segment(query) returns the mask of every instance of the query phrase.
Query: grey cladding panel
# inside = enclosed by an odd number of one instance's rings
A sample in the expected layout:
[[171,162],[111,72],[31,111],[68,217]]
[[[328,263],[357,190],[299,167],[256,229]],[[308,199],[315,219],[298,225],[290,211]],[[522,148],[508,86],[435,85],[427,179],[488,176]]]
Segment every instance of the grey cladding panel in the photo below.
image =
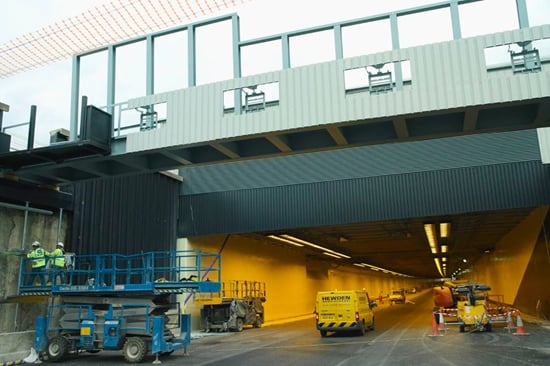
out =
[[495,210],[532,207],[550,204],[550,168],[539,161],[523,162],[375,177],[370,177],[324,182],[215,193],[180,196],[180,212],[178,226],[178,236],[188,236],[227,233],[238,233],[290,229],[294,228],[367,222]]
[[184,177],[183,194],[193,194],[289,185],[387,175],[408,173],[483,165],[501,164],[509,162],[539,160],[540,156],[536,130],[524,130],[520,131],[465,136],[422,141],[399,143],[342,149],[330,151],[278,157],[269,159],[245,161],[197,167],[187,167],[181,170]]

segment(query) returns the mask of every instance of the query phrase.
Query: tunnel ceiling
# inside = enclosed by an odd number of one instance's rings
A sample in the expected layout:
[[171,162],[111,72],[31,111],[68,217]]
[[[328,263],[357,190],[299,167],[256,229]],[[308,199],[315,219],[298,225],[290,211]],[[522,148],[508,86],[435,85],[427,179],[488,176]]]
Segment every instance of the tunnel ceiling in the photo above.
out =
[[448,244],[447,277],[460,268],[464,269],[484,255],[489,255],[494,249],[495,244],[530,214],[534,208],[525,208],[496,211],[469,213],[436,217],[412,218],[401,220],[358,223],[353,224],[295,229],[281,232],[264,232],[255,234],[256,238],[263,237],[271,244],[289,247],[289,245],[266,237],[272,234],[287,234],[351,256],[351,259],[336,259],[323,255],[321,250],[295,247],[299,251],[307,251],[308,255],[327,261],[334,265],[351,265],[358,262],[363,262],[395,272],[421,278],[441,278],[434,261],[434,257],[442,257],[444,254],[432,255],[424,229],[424,223],[451,222],[450,236],[445,239],[439,238],[439,244]]

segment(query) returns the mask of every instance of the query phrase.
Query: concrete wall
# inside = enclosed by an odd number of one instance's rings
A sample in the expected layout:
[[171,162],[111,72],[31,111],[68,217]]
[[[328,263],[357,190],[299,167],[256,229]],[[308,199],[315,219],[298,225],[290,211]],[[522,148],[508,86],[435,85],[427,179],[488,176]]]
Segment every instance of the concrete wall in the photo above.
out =
[[[32,242],[36,240],[40,241],[46,250],[54,250],[56,242],[60,240],[70,245],[67,241],[69,229],[69,218],[67,213],[63,213],[61,220],[61,225],[59,225],[59,212],[55,212],[51,215],[29,212],[26,222],[25,230],[25,211],[0,207],[0,269],[0,316],[0,333],[29,330],[33,330],[36,316],[42,313],[45,308],[45,303],[35,303],[31,302],[19,303],[13,297],[17,295],[20,269],[20,257],[12,254],[19,250],[25,253],[29,250]],[[61,234],[58,239],[58,230]]]
[[[365,289],[374,300],[381,294],[387,295],[394,288],[422,286],[419,282],[409,278],[392,276],[366,269],[361,270],[349,265],[339,265],[334,261],[329,262],[313,259],[308,256],[305,249],[289,246],[277,245],[267,239],[240,235],[230,235],[224,247],[221,257],[222,281],[240,280],[265,282],[266,286],[267,300],[264,304],[265,318],[266,322],[278,321],[290,318],[312,315],[315,307],[315,296],[318,291],[353,289]],[[195,238],[178,240],[179,249],[188,248],[218,253],[226,237],[222,235]],[[192,325],[196,330],[200,322],[200,309],[203,305],[198,301],[189,301],[185,312],[192,313]]]
[[30,354],[30,350],[33,346],[35,331],[27,331],[25,332],[20,332],[14,333],[10,332],[6,333],[0,333],[0,365],[9,365],[18,363]]
[[504,303],[518,307],[522,312],[535,315],[537,304],[540,300],[541,308],[545,303],[546,309],[540,309],[541,314],[548,311],[547,318],[550,314],[550,294],[547,283],[544,279],[550,277],[550,257],[548,253],[548,244],[543,225],[549,208],[545,206],[534,209],[532,213],[499,241],[492,252],[486,254],[470,268],[472,272],[467,274],[464,279],[472,279],[477,282],[488,284],[492,289],[490,295],[502,295]]

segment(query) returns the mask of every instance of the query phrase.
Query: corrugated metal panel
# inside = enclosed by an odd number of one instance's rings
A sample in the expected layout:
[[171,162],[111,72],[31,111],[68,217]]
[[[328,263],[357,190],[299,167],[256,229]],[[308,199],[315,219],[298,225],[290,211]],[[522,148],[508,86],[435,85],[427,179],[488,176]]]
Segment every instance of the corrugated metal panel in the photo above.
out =
[[532,207],[550,204],[550,167],[542,164],[538,161],[524,162],[376,177],[368,177],[336,181],[204,194],[180,196],[180,220],[178,224],[178,237],[224,233],[249,232],[388,220],[514,208]]
[[[516,42],[550,36],[550,25],[543,25],[526,30],[519,30],[427,45],[305,66],[215,83],[167,93],[157,96],[142,97],[128,102],[131,107],[147,105],[159,100],[168,100],[168,118],[163,128],[128,135],[126,149],[131,152],[178,145],[186,146],[203,142],[284,130],[304,128],[353,120],[367,120],[399,115],[467,107],[471,106],[540,98],[550,96],[550,68],[545,67],[542,71],[532,75],[514,75],[511,71],[488,73],[485,66],[484,48],[502,44],[504,40]],[[409,60],[411,64],[412,84],[404,89],[378,95],[368,93],[344,94],[344,69],[403,60]],[[280,81],[280,105],[270,111],[239,115],[223,115],[223,92],[230,89],[259,84],[268,81]]]
[[183,194],[194,194],[221,191],[246,189],[358,178],[475,166],[501,164],[511,162],[539,160],[540,156],[536,130],[522,130],[520,131],[473,135],[404,143],[367,146],[257,160],[233,162],[211,166],[190,166],[182,169],[181,173],[185,180],[182,186]]
[[128,254],[143,251],[175,249],[176,239],[177,205],[177,197],[180,182],[161,174],[152,174],[135,177],[126,177],[81,183],[74,185],[75,206],[73,211],[72,238],[73,247],[77,253],[84,254],[107,253],[117,253]]

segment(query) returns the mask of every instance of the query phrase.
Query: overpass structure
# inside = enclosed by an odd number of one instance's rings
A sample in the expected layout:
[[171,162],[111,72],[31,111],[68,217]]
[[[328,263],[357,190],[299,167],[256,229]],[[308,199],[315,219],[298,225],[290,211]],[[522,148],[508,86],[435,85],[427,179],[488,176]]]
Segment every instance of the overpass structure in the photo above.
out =
[[[77,182],[177,169],[183,178],[179,201],[178,237],[228,233],[249,233],[277,242],[285,240],[319,249],[359,267],[389,270],[392,274],[431,278],[459,273],[464,260],[478,260],[486,252],[505,247],[520,263],[515,269],[527,274],[550,201],[548,158],[550,115],[550,56],[545,50],[550,40],[550,24],[529,26],[525,0],[517,0],[518,29],[465,38],[461,36],[460,7],[477,1],[455,0],[246,41],[240,41],[238,18],[235,14],[164,31],[108,47],[107,114],[114,117],[112,133],[108,149],[89,151],[78,141],[79,88],[80,56],[74,57],[72,119],[69,141],[43,148],[0,154],[2,174],[30,184],[61,186]],[[194,29],[211,22],[231,22],[235,74],[233,79],[195,86]],[[189,87],[167,92],[154,93],[154,38],[184,30],[189,36]],[[147,44],[147,92],[120,105],[115,102],[115,72],[116,47],[140,40]],[[398,20],[401,16],[444,9],[448,14],[453,39],[405,48],[400,48]],[[387,24],[392,46],[389,50],[352,57],[343,57],[343,28],[374,22]],[[335,60],[297,67],[290,65],[290,42],[293,36],[326,31],[333,32]],[[270,41],[280,44],[282,69],[255,75],[241,76],[241,49]],[[124,125],[120,117],[127,110],[139,111],[131,125]],[[510,246],[505,240],[511,232],[527,241]],[[452,237],[444,240],[441,223],[451,223]],[[99,113],[82,124],[87,129],[106,114]],[[549,269],[531,273],[534,279]],[[492,61],[492,55],[498,55],[499,62]]]

